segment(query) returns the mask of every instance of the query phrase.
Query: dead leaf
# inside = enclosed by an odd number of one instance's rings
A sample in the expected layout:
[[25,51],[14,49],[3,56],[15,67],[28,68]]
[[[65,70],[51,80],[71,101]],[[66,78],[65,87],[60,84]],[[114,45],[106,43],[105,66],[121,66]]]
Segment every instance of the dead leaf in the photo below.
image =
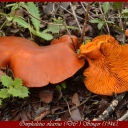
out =
[[20,121],[21,117],[20,113],[19,113],[14,117],[13,121]]
[[46,111],[43,113],[42,113],[34,118],[34,121],[40,121],[46,116],[51,113],[50,112],[49,110],[47,111]]
[[79,96],[76,92],[72,97],[72,103],[73,103],[77,106],[81,105],[80,104]]
[[61,120],[64,121],[68,121],[70,116],[69,113],[70,112],[65,112],[67,113],[63,113],[61,116]]
[[[71,112],[71,116],[72,120],[77,121],[82,120],[82,117],[78,108],[77,108],[76,107],[77,106],[74,106],[70,109],[73,109],[75,110],[73,110]],[[75,109],[73,108],[76,108],[76,109]]]
[[41,101],[47,104],[51,102],[53,98],[53,93],[52,92],[48,90],[43,90],[45,91],[40,91],[39,93],[39,97]]
[[36,116],[46,111],[50,110],[50,106],[43,106],[45,107],[41,107],[36,110],[35,113]]
[[66,9],[68,8],[70,4],[68,3],[70,2],[61,2],[60,5]]
[[20,115],[21,116],[21,120],[24,121],[30,121],[29,116],[28,118],[27,111],[24,109],[23,109]]
[[19,17],[24,17],[24,10],[23,9],[19,9],[19,10],[12,11],[12,15],[21,16]]
[[46,6],[44,11],[46,15],[51,15],[53,10],[53,2],[48,2]]
[[10,32],[15,33],[19,32],[19,29],[17,28],[13,29],[11,29]]
[[121,42],[123,42],[123,33],[119,35],[116,35],[116,39]]
[[76,9],[76,13],[80,15],[86,14],[85,13],[85,12],[83,8],[79,8],[81,9]]
[[29,119],[32,119],[32,113],[29,111],[26,112],[26,113]]

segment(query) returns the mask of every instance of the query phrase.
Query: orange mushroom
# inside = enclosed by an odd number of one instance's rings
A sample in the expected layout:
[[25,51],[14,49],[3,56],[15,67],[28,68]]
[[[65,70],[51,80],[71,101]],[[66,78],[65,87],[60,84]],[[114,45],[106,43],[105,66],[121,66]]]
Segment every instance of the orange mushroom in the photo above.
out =
[[65,35],[56,40],[56,39],[52,41],[52,45],[46,46],[39,46],[35,43],[26,39],[19,37],[0,37],[0,55],[1,53],[0,62],[0,67],[4,67],[8,65],[9,67],[13,72],[15,77],[17,77],[23,80],[24,85],[28,87],[39,87],[44,86],[50,83],[54,84],[62,81],[70,77],[76,73],[84,64],[84,60],[80,59],[78,59],[78,55],[75,52],[75,48],[73,47],[73,43],[78,45],[78,39],[74,36],[72,36],[73,42],[72,42],[71,38],[67,35]]
[[111,96],[113,93],[117,93],[116,94],[124,92],[128,90],[128,44],[123,45],[119,45],[118,41],[113,37],[109,35],[102,35],[93,39],[92,42],[90,42],[84,45],[81,45],[80,50],[80,57],[84,57],[88,62],[89,65],[87,69],[84,70],[84,76],[86,76],[84,82],[87,89],[96,94],[105,95]]

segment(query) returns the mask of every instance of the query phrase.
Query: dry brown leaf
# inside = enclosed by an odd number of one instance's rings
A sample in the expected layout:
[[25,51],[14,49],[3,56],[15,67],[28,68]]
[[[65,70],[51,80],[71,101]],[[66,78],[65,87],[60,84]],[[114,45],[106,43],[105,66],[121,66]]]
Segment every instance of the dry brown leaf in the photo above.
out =
[[19,113],[14,117],[13,121],[20,121],[21,117],[20,113]]
[[[77,106],[74,106],[70,109],[73,109],[75,110],[73,110],[71,112],[71,118],[76,121],[81,120],[82,120],[82,117],[78,108],[77,108],[76,107]],[[76,109],[75,109],[73,108],[76,108]]]
[[83,8],[78,8],[80,9],[76,9],[76,13],[80,15],[86,14],[85,13]]
[[24,17],[24,10],[22,9],[20,9],[16,11],[12,11],[12,15],[21,16],[19,17]]
[[21,120],[24,121],[30,121],[29,116],[28,118],[27,111],[24,109],[23,109],[20,115],[21,116]]
[[70,4],[68,3],[70,2],[61,2],[60,5],[63,6],[66,10],[68,8]]
[[70,112],[65,112],[67,113],[63,113],[61,116],[61,120],[64,121],[68,121],[70,116],[69,113]]
[[79,96],[76,92],[72,97],[72,103],[76,105],[77,106],[81,105],[80,104]]
[[50,112],[49,110],[47,111],[46,111],[43,113],[42,113],[34,118],[34,121],[40,121],[46,116],[51,113]]

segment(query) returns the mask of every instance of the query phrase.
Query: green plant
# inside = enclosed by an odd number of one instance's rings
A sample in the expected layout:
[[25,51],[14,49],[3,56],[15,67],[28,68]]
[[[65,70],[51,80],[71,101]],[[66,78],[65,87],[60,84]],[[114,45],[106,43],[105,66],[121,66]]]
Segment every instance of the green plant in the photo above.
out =
[[67,84],[63,83],[60,85],[56,85],[56,87],[60,92],[62,89],[66,89],[66,85]]
[[0,88],[0,105],[2,105],[2,100],[6,98],[8,98],[12,96],[12,97],[16,97],[23,98],[28,97],[28,94],[29,92],[27,87],[23,86],[22,81],[21,79],[17,78],[16,77],[13,81],[12,78],[6,75],[2,75],[0,80],[1,80],[3,86],[1,90]]
[[96,18],[90,21],[92,23],[97,23],[98,25],[97,26],[99,30],[103,30],[102,29],[106,24],[106,23],[110,24],[114,24],[114,22],[112,21],[106,20],[105,17],[108,12],[110,7],[110,3],[108,2],[104,2],[102,6],[101,6],[103,10],[103,12],[102,19]]
[[[40,37],[46,40],[51,40],[53,39],[53,35],[51,34],[55,34],[58,33],[62,30],[67,30],[65,29],[67,28],[74,29],[78,29],[78,28],[70,26],[66,26],[66,28],[65,27],[63,24],[64,22],[62,18],[60,17],[56,18],[58,19],[53,18],[53,22],[52,23],[48,23],[48,28],[47,28],[42,31],[41,32],[40,27],[41,23],[39,10],[37,6],[32,2],[26,2],[28,3],[22,2],[18,2],[11,4],[7,4],[6,7],[11,7],[11,12],[9,14],[1,13],[0,14],[1,15],[5,16],[6,17],[6,21],[5,22],[9,21],[10,22],[15,22],[20,26],[26,29],[26,28],[29,29],[30,33],[31,33],[36,36]],[[17,16],[11,13],[13,11],[15,11],[20,8],[24,8],[28,12],[30,19],[32,23],[32,25],[31,25],[25,21],[25,19],[23,17]]]

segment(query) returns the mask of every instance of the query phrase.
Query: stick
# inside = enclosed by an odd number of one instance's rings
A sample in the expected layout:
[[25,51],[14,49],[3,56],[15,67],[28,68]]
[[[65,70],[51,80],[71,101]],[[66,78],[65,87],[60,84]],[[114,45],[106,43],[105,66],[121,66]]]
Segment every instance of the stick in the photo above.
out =
[[112,114],[119,103],[119,101],[120,103],[123,98],[124,98],[125,94],[126,93],[122,93],[115,98],[117,99],[114,99],[105,111],[100,115],[99,116],[98,118],[94,118],[93,121],[98,121],[107,120],[111,115]]
[[87,24],[88,19],[88,15],[90,6],[90,1],[87,6],[87,7],[86,11],[87,9],[86,14],[84,24],[83,31],[82,29],[82,34],[80,40],[80,44],[83,40],[83,36],[84,37]]

